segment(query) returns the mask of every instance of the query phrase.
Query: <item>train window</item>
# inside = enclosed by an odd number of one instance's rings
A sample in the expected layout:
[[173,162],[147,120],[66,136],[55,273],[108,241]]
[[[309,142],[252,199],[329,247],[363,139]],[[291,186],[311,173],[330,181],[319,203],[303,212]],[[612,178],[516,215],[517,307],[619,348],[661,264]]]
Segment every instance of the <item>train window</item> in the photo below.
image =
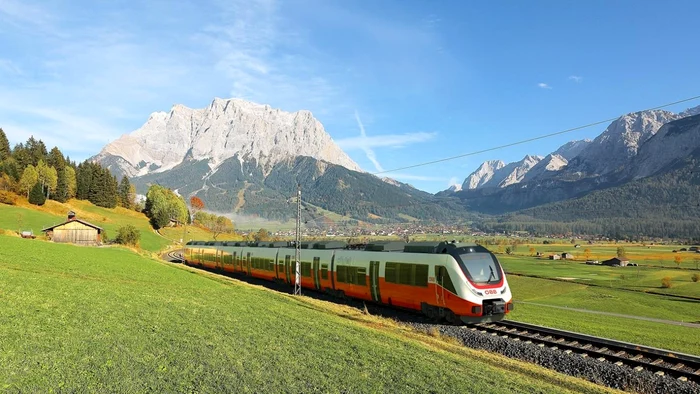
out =
[[435,266],[435,275],[437,284],[443,287],[454,294],[457,294],[457,292],[447,270],[445,266]]
[[356,269],[356,277],[355,284],[365,286],[366,284],[366,268],[364,267],[355,267]]
[[343,283],[347,283],[347,266],[343,266],[340,265],[336,266],[337,276],[337,281]]
[[366,284],[366,268],[362,267],[354,267],[338,265],[337,268],[337,281],[342,283],[346,283],[365,286]]
[[322,266],[321,264],[321,277],[323,280],[327,280],[328,278],[328,266],[327,264],[323,264]]
[[387,262],[385,268],[385,281],[391,283],[423,287],[427,287],[428,283],[428,276],[429,266],[420,264],[411,264]]
[[307,262],[302,262],[301,265],[301,273],[302,277],[311,277],[311,263]]
[[275,271],[275,264],[273,260],[269,259],[268,258],[267,270],[270,271]]

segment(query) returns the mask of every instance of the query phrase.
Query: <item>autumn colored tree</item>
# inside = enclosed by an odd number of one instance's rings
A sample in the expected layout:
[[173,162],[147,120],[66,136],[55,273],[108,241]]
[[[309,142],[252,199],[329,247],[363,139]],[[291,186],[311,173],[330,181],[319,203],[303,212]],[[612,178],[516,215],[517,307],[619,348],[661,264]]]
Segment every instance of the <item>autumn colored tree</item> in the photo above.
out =
[[24,170],[21,177],[20,182],[20,186],[24,192],[25,190],[28,198],[30,191],[38,181],[38,173],[36,169],[33,165],[28,165]]
[[584,256],[586,260],[590,260],[591,255],[591,251],[590,248],[586,248],[584,251]]
[[682,262],[682,257],[680,255],[676,255],[674,258],[674,261],[679,269]]
[[529,250],[530,256],[535,256],[536,252],[535,248],[534,247],[530,247]]
[[201,211],[205,208],[205,204],[204,203],[200,198],[196,196],[192,196],[190,199],[190,208],[193,217],[197,212]]

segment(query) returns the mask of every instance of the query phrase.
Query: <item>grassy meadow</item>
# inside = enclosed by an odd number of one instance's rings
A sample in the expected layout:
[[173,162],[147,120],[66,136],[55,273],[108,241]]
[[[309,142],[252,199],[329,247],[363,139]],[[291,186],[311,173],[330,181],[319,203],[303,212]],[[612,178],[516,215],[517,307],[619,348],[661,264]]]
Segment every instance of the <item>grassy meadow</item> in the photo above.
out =
[[497,355],[464,348],[448,341],[416,333],[389,320],[367,316],[351,308],[306,298],[296,298],[212,274],[146,258],[121,248],[79,247],[0,235],[0,391],[9,392],[144,392],[492,392],[558,392],[611,392],[592,384]]

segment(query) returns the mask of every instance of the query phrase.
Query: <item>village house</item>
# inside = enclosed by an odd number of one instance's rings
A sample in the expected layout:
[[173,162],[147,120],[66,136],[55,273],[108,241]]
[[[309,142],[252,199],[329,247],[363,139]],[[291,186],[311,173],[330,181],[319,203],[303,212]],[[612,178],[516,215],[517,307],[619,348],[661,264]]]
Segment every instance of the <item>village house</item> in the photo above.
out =
[[560,260],[561,258],[562,257],[558,254],[552,254],[554,255],[550,255],[549,258],[551,260]]
[[71,243],[85,245],[99,245],[102,241],[102,228],[77,218],[76,219],[75,212],[71,211],[68,214],[67,221],[41,230],[45,232],[48,239],[54,242],[65,243]]
[[624,267],[629,265],[630,264],[629,260],[623,259],[617,258],[619,257],[614,257],[614,258],[607,260],[603,261],[601,264],[603,265],[617,267]]
[[566,252],[565,252],[561,254],[561,258],[564,259],[574,259],[574,258],[573,254]]

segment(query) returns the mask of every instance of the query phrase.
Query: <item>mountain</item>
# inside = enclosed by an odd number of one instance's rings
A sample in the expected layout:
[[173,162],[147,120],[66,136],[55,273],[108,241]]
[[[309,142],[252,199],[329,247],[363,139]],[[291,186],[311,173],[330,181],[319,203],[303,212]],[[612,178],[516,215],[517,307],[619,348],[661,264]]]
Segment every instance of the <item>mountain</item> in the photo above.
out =
[[546,156],[545,158],[541,160],[526,173],[522,179],[523,183],[540,177],[544,177],[555,173],[565,167],[568,163],[567,159],[559,154],[554,153]]
[[223,99],[215,98],[208,107],[201,109],[192,109],[182,105],[174,105],[169,113],[161,112],[153,113],[141,128],[108,144],[93,160],[105,165],[115,174],[124,174],[131,177],[168,171],[188,160],[207,160],[211,169],[215,169],[226,160],[237,155],[241,161],[253,160],[267,172],[279,162],[299,156],[307,156],[330,163],[340,165],[352,170],[361,171],[360,167],[341,150],[309,111],[287,112],[238,99]]
[[564,170],[563,176],[573,179],[587,177],[596,177],[619,171],[632,158],[636,155],[641,145],[654,135],[664,124],[681,118],[681,116],[667,111],[659,110],[651,110],[627,114],[619,118],[608,126],[604,132],[597,137],[571,161]]
[[506,164],[500,160],[493,160],[482,163],[480,167],[466,178],[461,187],[460,190],[465,189],[477,189],[490,181],[498,170],[502,169]]
[[[551,172],[545,175],[533,174],[522,183],[501,189],[480,189],[455,193],[470,211],[494,214],[506,213],[566,200],[582,198],[593,192],[622,187],[629,183],[654,176],[660,179],[686,160],[700,155],[700,115],[681,118],[677,115],[667,113],[627,114],[614,122],[579,155],[558,171]],[[630,207],[635,202],[630,200],[646,198],[628,193]],[[609,207],[608,201],[596,200],[600,207]],[[678,178],[679,190],[688,190],[683,188],[683,178]],[[670,196],[656,200],[660,204],[670,200]],[[660,121],[666,119],[672,120],[657,129]],[[563,217],[570,214],[555,210]],[[567,209],[576,209],[570,203]],[[583,212],[579,210],[578,215],[583,217]],[[686,199],[691,197],[680,195]],[[657,198],[661,195],[655,192]]]
[[156,183],[170,188],[186,198],[196,195],[203,199],[208,210],[219,212],[258,216],[266,219],[285,220],[295,217],[296,211],[288,201],[296,192],[297,183],[301,186],[305,220],[312,222],[333,223],[326,210],[343,216],[348,220],[375,222],[390,222],[417,219],[430,221],[439,220],[455,221],[466,216],[457,200],[440,198],[389,178],[380,178],[364,172],[338,147],[319,122],[307,111],[290,113],[237,99],[224,100],[216,98],[206,109],[192,109],[176,104],[169,113],[159,112],[152,114],[141,128],[109,144],[92,159],[106,166],[117,176],[128,175],[139,193],[145,193],[149,186]]
[[560,156],[568,162],[577,156],[587,147],[591,144],[592,140],[588,139],[578,140],[571,141],[563,145],[551,154]]
[[700,114],[700,106],[695,106],[697,107],[690,108],[685,111],[681,112],[679,115],[682,117],[691,116]]

